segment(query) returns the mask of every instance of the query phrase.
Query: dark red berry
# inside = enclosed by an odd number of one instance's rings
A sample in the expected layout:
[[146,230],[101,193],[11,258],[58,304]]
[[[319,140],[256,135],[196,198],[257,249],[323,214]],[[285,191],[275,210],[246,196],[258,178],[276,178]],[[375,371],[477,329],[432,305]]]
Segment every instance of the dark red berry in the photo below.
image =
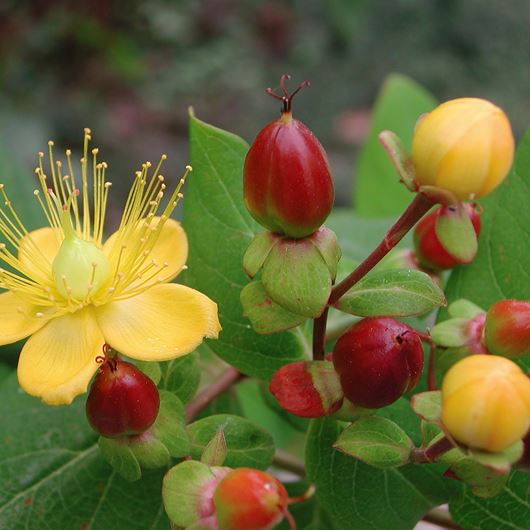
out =
[[106,357],[91,386],[86,403],[86,412],[89,423],[96,432],[106,437],[115,437],[144,433],[154,422],[158,413],[160,402],[159,394],[156,385],[144,374],[132,364],[113,357]]
[[283,110],[280,118],[262,129],[251,146],[244,163],[244,193],[245,205],[253,217],[263,226],[273,232],[295,238],[301,238],[311,235],[322,225],[332,209],[334,197],[334,189],[327,156],[319,141],[305,125],[292,117],[291,108],[292,97],[306,84],[301,84],[294,93],[289,96],[284,86],[284,82],[287,76],[282,76],[281,85],[284,96],[277,96],[269,89],[268,93],[283,101]]
[[485,340],[488,351],[493,354],[514,358],[524,356],[530,354],[530,301],[507,300],[503,300],[496,303],[490,307],[486,315],[485,332]]
[[220,530],[268,530],[273,528],[283,519],[287,512],[287,505],[288,497],[284,486],[273,476],[265,472],[249,468],[239,468],[232,471],[218,484],[214,493],[214,505]]
[[[451,268],[462,263],[443,247],[436,233],[436,222],[439,216],[444,214],[449,206],[441,206],[421,219],[414,230],[414,241],[416,256],[420,265],[428,269],[435,270],[442,270]],[[481,227],[481,222],[477,207],[473,204],[467,204],[464,205],[473,225],[477,237],[479,236]]]
[[392,403],[416,385],[422,372],[424,356],[421,340],[415,330],[403,323],[389,317],[365,318],[353,325],[337,342],[333,351],[333,363],[340,377],[340,382],[346,398],[356,405],[367,408],[377,408],[386,406]]

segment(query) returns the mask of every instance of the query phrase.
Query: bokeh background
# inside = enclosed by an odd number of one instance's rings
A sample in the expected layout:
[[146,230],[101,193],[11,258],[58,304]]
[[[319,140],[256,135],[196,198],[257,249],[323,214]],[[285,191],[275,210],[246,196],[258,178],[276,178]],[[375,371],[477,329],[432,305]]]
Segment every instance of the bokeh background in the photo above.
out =
[[142,161],[155,159],[164,151],[170,156],[165,176],[177,176],[187,161],[187,109],[191,104],[199,118],[234,132],[251,141],[260,128],[278,115],[279,104],[264,94],[263,88],[277,85],[281,73],[291,73],[295,82],[308,78],[313,85],[296,99],[295,114],[318,135],[329,154],[337,183],[337,204],[345,205],[351,202],[356,156],[370,126],[370,110],[386,75],[397,71],[415,79],[440,100],[466,95],[487,97],[506,109],[518,137],[522,134],[530,113],[530,2],[526,0],[179,0],[0,0],[0,155],[26,170],[27,179],[32,179],[36,151],[43,150],[51,137],[60,148],[80,146],[83,127],[91,127],[103,158],[109,163],[117,209],[133,173]]

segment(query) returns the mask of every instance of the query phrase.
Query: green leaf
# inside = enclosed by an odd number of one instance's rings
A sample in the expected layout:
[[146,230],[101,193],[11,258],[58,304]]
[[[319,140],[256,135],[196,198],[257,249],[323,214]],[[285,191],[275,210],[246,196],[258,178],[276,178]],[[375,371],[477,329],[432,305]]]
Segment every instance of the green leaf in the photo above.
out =
[[178,398],[173,394],[167,391],[160,390],[160,409],[156,420],[151,429],[157,439],[165,445],[170,455],[177,458],[187,456],[190,451],[190,442],[187,431],[184,424],[184,407]]
[[191,442],[191,454],[194,459],[199,459],[210,441],[222,429],[226,441],[227,453],[224,465],[231,467],[253,467],[259,469],[265,469],[271,464],[274,453],[274,444],[270,434],[249,420],[236,416],[223,414],[204,418],[193,423],[188,426],[188,431]]
[[332,447],[341,430],[340,424],[329,419],[313,420],[308,435],[306,450],[306,464],[309,477],[316,485],[318,501],[341,530],[411,530],[429,509],[444,503],[460,494],[461,486],[455,481],[442,477],[444,466],[436,465],[407,465],[397,469],[378,470],[346,455],[342,454]]
[[418,393],[413,396],[411,400],[411,407],[418,416],[425,421],[434,422],[438,421],[441,415],[441,391],[430,391],[428,392]]
[[529,514],[530,500],[529,477],[528,473],[516,471],[511,474],[500,494],[488,499],[478,498],[470,491],[466,493],[463,499],[450,502],[450,511],[456,523],[466,530],[526,530],[530,529]]
[[354,457],[376,468],[383,469],[398,467],[408,463],[410,454],[414,446],[412,441],[403,429],[391,420],[377,416],[369,416],[358,419],[349,427],[343,431],[334,445],[337,449],[346,454]]
[[364,317],[381,315],[402,317],[419,315],[424,314],[445,303],[444,294],[428,274],[419,271],[402,269],[374,271],[358,282],[334,305],[339,309],[348,313]]
[[412,195],[399,180],[399,176],[394,168],[390,159],[379,142],[378,135],[384,130],[389,130],[397,134],[403,142],[406,149],[410,150],[415,123],[420,115],[433,109],[437,103],[430,94],[409,78],[394,74],[387,78],[378,96],[374,107],[371,130],[366,143],[361,152],[357,169],[357,187],[354,198],[356,209],[360,216],[371,217],[398,216],[411,200]]
[[[0,145],[0,178],[8,197],[21,220],[29,231],[44,226],[47,224],[41,209],[33,193],[37,186],[38,181],[34,177],[34,167],[29,166],[25,167],[17,164],[15,160],[9,159],[8,155]],[[49,172],[49,168],[44,168],[45,172]],[[35,163],[37,163],[37,158],[35,155]]]
[[306,321],[306,317],[291,312],[285,309],[274,301],[266,292],[261,281],[253,281],[244,287],[240,296],[245,315],[250,321],[254,330],[258,333],[263,334],[275,333],[287,330],[300,325]]
[[183,404],[191,400],[197,391],[201,378],[201,371],[197,364],[197,353],[194,353],[178,358],[162,364],[162,371],[161,386],[177,396]]
[[307,347],[302,331],[296,330],[265,337],[257,335],[243,316],[239,297],[241,289],[249,282],[242,266],[243,255],[256,233],[263,231],[251,218],[244,206],[242,187],[242,167],[248,146],[241,138],[207,124],[190,116],[190,157],[194,170],[186,185],[183,224],[189,238],[189,269],[185,275],[186,284],[197,289],[209,296],[219,304],[219,316],[223,329],[217,341],[208,341],[208,346],[221,358],[248,375],[268,379],[284,364],[303,359]]
[[156,362],[148,361],[134,361],[135,365],[148,377],[157,385],[160,381],[162,373],[160,363]]
[[93,433],[85,419],[84,399],[78,399],[68,407],[49,407],[19,391],[15,373],[0,384],[0,415],[2,422],[0,441],[0,528],[12,530],[73,529],[80,528],[123,530],[167,530],[168,523],[160,503],[162,471],[146,471],[133,487],[104,461],[97,444],[97,435]]

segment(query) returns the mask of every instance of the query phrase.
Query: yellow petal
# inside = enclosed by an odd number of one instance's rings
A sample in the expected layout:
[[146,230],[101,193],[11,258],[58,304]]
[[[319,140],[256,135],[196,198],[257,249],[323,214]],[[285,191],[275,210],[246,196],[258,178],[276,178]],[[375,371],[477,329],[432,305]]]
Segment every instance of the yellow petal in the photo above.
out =
[[45,310],[32,305],[26,302],[12,292],[8,291],[0,295],[0,345],[10,344],[26,337],[43,327],[50,318],[49,309]]
[[52,405],[70,404],[77,395],[86,391],[89,382],[98,365],[94,359],[101,354],[104,339],[90,306],[77,312],[64,315],[52,320],[27,341],[21,353],[18,365],[18,377],[20,385],[28,394],[39,397],[45,402]]
[[[152,284],[157,283],[158,277],[162,277],[164,281],[169,281],[175,278],[182,269],[186,261],[188,254],[188,242],[187,237],[180,223],[172,219],[168,219],[163,226],[153,246],[145,258],[145,263],[147,264],[154,260],[158,263],[159,267],[163,266],[159,275],[155,275],[152,280]],[[130,262],[131,257],[130,253],[135,251],[136,246],[134,243],[137,239],[139,227],[137,231],[130,237],[120,242],[118,238],[122,237],[120,231],[114,232],[106,241],[103,246],[103,251],[108,255],[111,262],[111,268],[113,271],[119,258],[121,265],[118,269],[122,270],[124,264]],[[150,226],[156,226],[160,219],[159,217],[154,217]],[[119,257],[121,244],[126,245],[121,257]],[[141,283],[142,279],[135,281],[132,285]]]
[[200,292],[185,286],[174,284],[161,284],[152,287],[146,291],[132,298],[114,302],[95,308],[98,322],[107,342],[116,350],[132,358],[149,361],[161,361],[171,359],[191,352],[201,343],[204,337],[217,338],[220,327],[217,314],[217,304]]
[[28,234],[21,239],[18,254],[18,258],[28,271],[28,275],[40,277],[51,277],[51,266],[61,244],[62,233],[58,228],[44,227],[28,233]]

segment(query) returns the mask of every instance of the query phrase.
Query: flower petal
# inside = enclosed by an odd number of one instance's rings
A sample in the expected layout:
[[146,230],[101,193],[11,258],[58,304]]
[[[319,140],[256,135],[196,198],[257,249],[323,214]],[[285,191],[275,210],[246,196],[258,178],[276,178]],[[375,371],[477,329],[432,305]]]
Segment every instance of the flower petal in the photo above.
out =
[[62,234],[58,228],[45,227],[30,232],[20,240],[20,244],[18,254],[19,259],[29,272],[41,277],[51,277],[51,266],[61,244],[61,240]]
[[[145,259],[146,264],[154,260],[161,266],[165,265],[160,274],[164,279],[164,281],[169,281],[176,277],[183,267],[186,261],[188,254],[188,242],[186,234],[180,223],[172,219],[167,219],[164,224],[158,236],[154,245]],[[117,231],[110,235],[103,245],[103,251],[108,255],[111,262],[111,267],[116,265],[120,251],[120,245],[116,244],[121,234]],[[127,248],[131,248],[135,251],[136,247],[133,240],[128,246],[128,241],[122,241],[123,244],[127,245],[120,259],[120,263],[128,263],[128,258]],[[160,217],[154,217],[150,225],[155,226],[160,221]],[[152,281],[153,285],[158,282],[156,276]],[[140,283],[135,280],[135,284]],[[135,239],[134,235],[131,239]]]
[[44,326],[51,316],[47,316],[50,310],[47,308],[44,310],[26,302],[12,292],[10,291],[0,294],[0,345],[10,344],[26,337],[32,334]]
[[95,359],[101,352],[105,340],[90,306],[75,313],[70,313],[54,319],[28,339],[21,353],[18,365],[18,377],[20,385],[28,394],[39,397],[46,403],[53,405],[69,404],[77,395],[86,391],[89,382],[98,365]]
[[171,359],[191,352],[201,343],[204,337],[216,338],[221,328],[217,317],[217,304],[203,294],[186,286],[174,284],[159,284],[132,298],[110,303],[96,308],[96,317],[107,342],[119,352],[136,359],[150,361],[161,361]]

